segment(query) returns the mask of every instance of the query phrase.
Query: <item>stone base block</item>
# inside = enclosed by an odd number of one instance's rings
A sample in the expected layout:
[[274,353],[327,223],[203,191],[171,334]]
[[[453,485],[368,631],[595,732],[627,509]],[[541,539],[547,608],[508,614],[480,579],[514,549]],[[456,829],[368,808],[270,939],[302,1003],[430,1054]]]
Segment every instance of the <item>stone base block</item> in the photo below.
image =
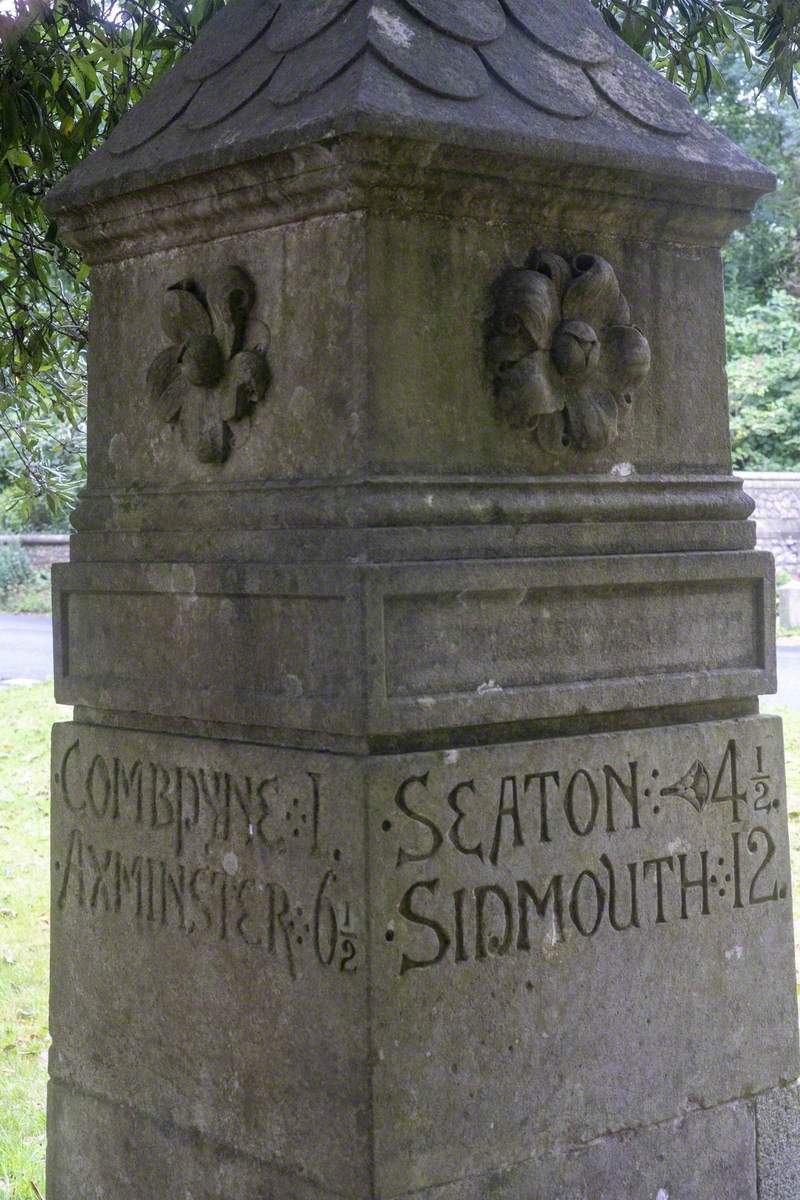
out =
[[736,1103],[646,1129],[598,1139],[585,1147],[574,1148],[507,1170],[418,1193],[420,1200],[617,1200],[756,1200],[756,1185],[754,1121],[751,1105]]
[[[409,1194],[397,1200],[577,1200],[789,1200],[797,1196],[797,1174],[781,1174],[778,1189],[757,1191],[754,1105],[741,1101],[643,1130],[634,1130],[501,1170]],[[156,1197],[190,1197],[199,1200],[337,1200],[341,1195],[301,1180],[170,1124],[157,1123],[130,1109],[55,1085],[50,1094],[51,1138],[55,1139],[49,1162],[49,1195],[54,1200],[151,1200]]]
[[800,1086],[773,1090],[759,1097],[756,1105],[758,1160],[759,1200],[790,1200],[800,1196]]
[[337,1194],[289,1175],[270,1164],[257,1161],[194,1131],[179,1128],[174,1122],[153,1119],[129,1107],[52,1083],[48,1102],[48,1200],[240,1200],[337,1200]]
[[[788,842],[780,721],[754,717],[645,730],[402,755],[335,755],[71,724],[54,732],[53,809],[50,1198],[54,1200],[142,1200],[146,1197],[389,1200],[612,1200],[755,1200],[755,1097],[783,1087],[799,1075]],[[767,1177],[791,1178],[791,1154],[777,1133],[761,1149]],[[786,1102],[770,1126],[785,1130],[793,1108]]]

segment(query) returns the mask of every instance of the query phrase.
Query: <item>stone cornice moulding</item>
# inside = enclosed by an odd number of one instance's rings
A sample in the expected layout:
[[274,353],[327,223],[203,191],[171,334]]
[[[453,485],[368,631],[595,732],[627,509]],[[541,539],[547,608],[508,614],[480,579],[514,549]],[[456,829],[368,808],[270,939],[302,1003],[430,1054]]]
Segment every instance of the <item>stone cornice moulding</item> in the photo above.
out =
[[377,528],[543,524],[578,522],[746,521],[755,507],[738,479],[725,475],[558,475],[498,479],[480,476],[399,479],[379,477],[292,482],[265,481],[85,489],[71,520],[77,532],[167,530],[179,522],[181,529],[214,530]]
[[699,179],[689,170],[685,179],[672,163],[668,174],[632,172],[622,164],[604,165],[511,156],[490,151],[352,135],[196,176],[70,207],[55,196],[46,205],[65,239],[93,265],[217,239],[224,222],[224,237],[336,213],[363,211],[489,222],[500,221],[531,225],[533,212],[538,226],[569,224],[572,229],[598,230],[656,242],[722,246],[733,231],[748,224],[753,204],[768,188],[766,173]]

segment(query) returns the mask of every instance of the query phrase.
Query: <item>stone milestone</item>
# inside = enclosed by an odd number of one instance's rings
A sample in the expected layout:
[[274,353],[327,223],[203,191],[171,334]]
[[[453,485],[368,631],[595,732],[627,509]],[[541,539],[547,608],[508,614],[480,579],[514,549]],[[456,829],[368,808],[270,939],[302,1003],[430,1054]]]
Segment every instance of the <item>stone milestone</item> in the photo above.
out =
[[797,1195],[800,1099],[786,799],[780,720],[759,716],[758,696],[775,688],[772,559],[756,551],[750,504],[730,470],[720,247],[774,180],[692,112],[682,96],[616,39],[586,0],[234,0],[204,31],[194,48],[48,201],[54,220],[93,265],[88,484],[75,515],[71,564],[56,569],[56,696],[76,712],[54,730],[49,1200],[223,1200],[789,1200]]

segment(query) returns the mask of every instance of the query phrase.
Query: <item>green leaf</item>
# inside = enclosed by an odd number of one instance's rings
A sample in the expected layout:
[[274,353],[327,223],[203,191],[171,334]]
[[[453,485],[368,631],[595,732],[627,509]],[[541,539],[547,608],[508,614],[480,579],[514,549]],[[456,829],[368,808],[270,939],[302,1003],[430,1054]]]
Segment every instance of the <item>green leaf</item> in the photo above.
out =
[[24,150],[18,147],[12,146],[5,151],[4,160],[15,166],[24,167],[34,167],[34,161],[30,155]]

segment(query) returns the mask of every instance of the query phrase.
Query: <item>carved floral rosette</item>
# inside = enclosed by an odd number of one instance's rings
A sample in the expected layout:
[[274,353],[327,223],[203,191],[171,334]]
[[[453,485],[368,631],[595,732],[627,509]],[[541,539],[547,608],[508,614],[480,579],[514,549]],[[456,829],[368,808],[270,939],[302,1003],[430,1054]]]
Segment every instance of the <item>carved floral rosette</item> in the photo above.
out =
[[569,263],[557,254],[533,252],[524,269],[509,270],[495,284],[487,347],[488,364],[493,378],[496,417],[513,428],[529,432],[545,452],[558,456],[574,451],[589,453],[603,450],[618,438],[622,418],[632,405],[634,392],[650,371],[650,349],[645,336],[631,321],[630,310],[611,264],[596,256],[581,253]]
[[147,374],[148,395],[158,417],[165,422],[180,422],[185,439],[200,462],[221,463],[229,457],[232,441],[231,425],[247,416],[265,396],[271,379],[266,353],[270,336],[266,326],[250,317],[255,300],[255,286],[249,275],[238,267],[225,267],[211,276],[205,289],[196,279],[183,279],[167,287],[162,306],[162,327],[171,344],[155,357]]

